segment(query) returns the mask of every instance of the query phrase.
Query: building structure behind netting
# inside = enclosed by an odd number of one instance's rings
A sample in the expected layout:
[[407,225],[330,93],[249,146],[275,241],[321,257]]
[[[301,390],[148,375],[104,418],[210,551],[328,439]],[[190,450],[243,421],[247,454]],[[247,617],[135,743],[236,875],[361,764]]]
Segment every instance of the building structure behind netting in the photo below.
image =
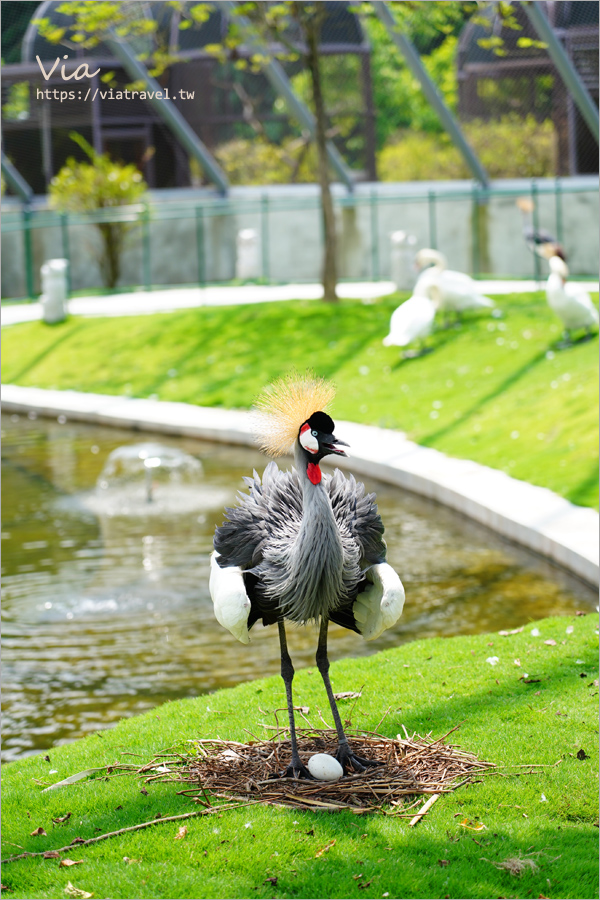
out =
[[[2,296],[33,298],[40,290],[39,269],[47,259],[67,258],[71,290],[101,287],[99,226],[125,224],[119,286],[202,284],[237,279],[237,234],[250,229],[255,235],[256,277],[266,282],[319,279],[324,235],[310,128],[289,114],[290,94],[301,101],[309,96],[308,74],[301,59],[281,58],[288,95],[268,77],[267,67],[246,66],[251,48],[236,44],[217,56],[210,46],[222,46],[229,24],[219,3],[206,20],[181,30],[177,12],[169,3],[122,0],[118,10],[157,18],[158,38],[129,36],[121,48],[129,61],[151,53],[157,40],[183,56],[157,77],[182,122],[223,174],[220,186],[196,145],[189,149],[178,130],[146,98],[125,95],[135,77],[117,48],[99,45],[91,49],[45,42],[33,19],[46,16],[57,25],[69,23],[52,1],[3,3],[3,189],[18,196],[4,197],[2,231]],[[541,258],[530,253],[523,233],[531,227],[550,231],[566,249],[572,276],[597,276],[598,141],[586,125],[580,107],[591,122],[598,99],[598,4],[561,2],[535,5],[551,22],[589,96],[577,105],[520,3],[513,5],[519,29],[507,29],[491,14],[488,27],[457,17],[448,47],[458,54],[444,56],[445,73],[459,78],[456,107],[460,127],[454,135],[438,106],[419,131],[412,124],[419,111],[387,89],[388,71],[410,76],[412,94],[429,113],[435,106],[423,89],[444,78],[432,64],[433,52],[447,40],[446,32],[420,34],[431,3],[404,4],[397,19],[412,36],[412,43],[379,22],[363,21],[350,3],[328,3],[320,48],[331,149],[338,151],[338,165],[332,164],[340,278],[389,278],[398,235],[406,237],[405,258],[413,246],[430,246],[443,251],[453,268],[479,275],[534,276],[537,282],[544,273]],[[95,150],[139,167],[151,190],[134,205],[73,212],[50,209],[47,187],[69,157],[88,159],[73,133],[83,136]],[[384,108],[396,124],[380,139],[378,165],[387,183],[376,184],[374,92],[378,99],[378,136]],[[411,52],[419,63],[418,46],[429,74],[422,79],[408,63]],[[384,153],[403,150],[401,162],[384,172]],[[419,175],[406,176],[407,146],[421,167]],[[460,135],[472,142],[476,165],[468,165]],[[90,73],[77,80],[69,76],[86,63]],[[489,37],[498,38],[502,56],[491,51]],[[234,166],[241,155],[245,170],[236,180]],[[286,162],[273,177],[272,161]],[[247,179],[250,158],[255,167],[253,180]],[[531,212],[516,203],[526,195]],[[496,163],[508,163],[498,175]]]
[[[536,46],[541,42],[523,8],[515,3],[515,15],[519,29],[502,27],[501,21],[490,12],[491,33],[501,39],[500,55],[484,43],[490,36],[490,29],[476,22],[469,22],[461,34],[458,57],[459,111],[461,119],[467,121],[474,118],[488,120],[512,115],[522,118],[531,115],[539,121],[551,120],[554,126],[556,141],[555,175],[598,173],[598,145],[554,65],[545,46]],[[572,2],[562,0],[543,4],[550,23],[594,102],[598,107],[599,41],[599,5],[595,2]]]
[[[210,182],[206,171],[187,153],[178,137],[145,99],[124,96],[133,78],[105,44],[91,48],[47,42],[34,21],[42,17],[67,30],[71,19],[58,11],[60,0],[39,3],[3,3],[3,72],[2,95],[4,151],[37,195],[45,193],[51,180],[70,156],[83,160],[83,151],[69,137],[76,130],[99,152],[107,152],[113,159],[137,164],[151,188],[201,186]],[[206,21],[187,21],[188,28],[180,29],[182,13],[167,3],[124,0],[118,8],[135,19],[144,16],[157,22],[155,35],[127,38],[133,54],[149,56],[161,46],[181,55],[158,79],[181,115],[225,171],[231,184],[316,181],[315,157],[309,133],[290,114],[285,101],[261,68],[248,64],[251,49],[243,42],[215,56],[214,47],[223,48],[230,24],[224,4],[215,4]],[[460,35],[456,64],[458,83],[458,117],[470,136],[470,127],[490,123],[511,133],[509,146],[519,139],[519,123],[534,118],[543,130],[544,151],[533,130],[528,139],[541,149],[529,159],[526,174],[515,160],[511,177],[598,173],[598,144],[520,3],[514,4],[518,29],[504,27],[493,6],[487,10],[488,26],[481,24],[480,17],[466,23]],[[375,115],[371,71],[371,48],[364,22],[349,2],[327,2],[320,49],[330,137],[354,181],[376,181]],[[593,101],[598,104],[598,3],[562,0],[540,4]],[[282,56],[282,65],[292,91],[306,98],[310,92],[303,61]],[[478,146],[487,150],[488,166],[497,131],[479,129]],[[94,77],[64,81],[61,68],[70,76],[84,62]],[[435,164],[421,178],[452,177]],[[385,178],[402,179],[401,163],[391,170],[381,167]],[[262,49],[277,56],[284,47],[271,45]],[[404,14],[410,16],[417,6],[407,6]],[[467,177],[463,167],[454,177]],[[489,36],[501,42],[494,49]],[[288,34],[292,44],[298,35]]]
[[[69,138],[69,131],[77,131],[99,152],[107,152],[116,159],[137,164],[151,188],[181,187],[201,184],[204,179],[167,126],[144,99],[127,97],[123,94],[133,80],[104,43],[90,49],[47,42],[40,34],[34,19],[46,18],[59,27],[68,27],[71,18],[58,12],[59,0],[31,6],[33,14],[22,43],[21,60],[3,67],[2,97],[5,151],[36,193],[45,193],[50,181],[69,156],[81,157],[81,151]],[[124,0],[122,8],[137,16],[154,17],[158,27],[154,37],[127,39],[135,53],[150,53],[160,45],[178,53],[182,60],[173,64],[159,77],[159,83],[212,154],[231,141],[259,139],[272,146],[296,140],[306,152],[311,140],[288,115],[283,102],[261,70],[244,64],[252,54],[244,43],[228,52],[226,60],[205,49],[221,45],[228,29],[228,15],[216,6],[205,21],[180,30],[180,13],[164,2],[143,3]],[[351,83],[351,109],[347,101],[342,109],[330,109],[330,136],[358,179],[375,180],[374,114],[370,72],[370,48],[360,22],[346,2],[327,2],[320,47],[326,76]],[[60,71],[65,53],[70,57],[64,63],[67,76],[86,62],[91,73],[100,68],[100,75],[66,83]],[[283,66],[292,83],[304,67],[300,60],[284,59]],[[304,155],[300,152],[290,164],[290,181],[293,177]],[[3,15],[10,19],[12,7],[24,4],[4,4]],[[59,56],[61,61],[47,80],[38,61],[48,74]],[[100,79],[105,71],[114,73],[109,83]],[[61,91],[76,89],[62,102]],[[286,48],[266,47],[266,53]]]

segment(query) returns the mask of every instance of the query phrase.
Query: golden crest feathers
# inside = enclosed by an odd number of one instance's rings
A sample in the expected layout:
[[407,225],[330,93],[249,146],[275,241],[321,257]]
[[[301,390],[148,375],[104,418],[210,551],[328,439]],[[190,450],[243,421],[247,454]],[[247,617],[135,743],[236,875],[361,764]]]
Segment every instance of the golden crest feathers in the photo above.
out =
[[298,435],[300,426],[316,411],[326,411],[335,396],[334,385],[308,371],[304,376],[295,372],[274,382],[263,391],[254,403],[254,431],[261,450],[271,457],[278,457],[290,452]]

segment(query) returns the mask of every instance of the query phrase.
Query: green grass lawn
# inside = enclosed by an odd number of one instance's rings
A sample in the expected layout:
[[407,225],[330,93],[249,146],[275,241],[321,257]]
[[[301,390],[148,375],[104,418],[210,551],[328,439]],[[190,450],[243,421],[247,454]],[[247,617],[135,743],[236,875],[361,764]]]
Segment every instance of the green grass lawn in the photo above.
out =
[[[362,690],[361,700],[342,703],[343,718],[351,715],[353,726],[394,737],[403,729],[439,737],[462,722],[452,741],[499,766],[500,773],[441,797],[417,827],[410,828],[407,820],[371,814],[312,812],[257,806],[156,826],[80,848],[75,844],[64,856],[82,864],[59,868],[59,859],[23,859],[3,865],[2,881],[14,898],[63,898],[67,883],[98,898],[228,898],[531,897],[590,898],[598,896],[597,616],[549,618],[513,636],[485,635],[419,641],[366,658],[340,661],[331,666],[334,691]],[[81,782],[42,794],[43,787],[88,768],[147,759],[175,743],[202,737],[249,740],[249,732],[264,737],[261,723],[274,723],[274,711],[286,706],[282,679],[274,677],[202,697],[169,703],[137,718],[124,720],[114,729],[3,767],[3,859],[25,851],[45,851],[132,825],[198,809],[171,784],[143,784],[132,775]],[[309,718],[319,728],[319,709],[329,719],[324,689],[317,669],[299,670],[294,683],[296,704],[310,707]],[[536,864],[517,876],[494,866],[513,856]],[[534,774],[514,767],[533,763],[545,765]],[[485,827],[476,832],[462,826],[462,820]],[[181,823],[188,827],[185,837],[175,841]],[[71,814],[64,825],[52,821]],[[47,835],[32,835],[41,826]],[[333,840],[328,852],[316,854]],[[486,660],[498,656],[495,667]]]
[[94,319],[74,318],[53,327],[37,321],[2,329],[2,379],[7,383],[175,400],[209,406],[248,407],[265,384],[294,366],[302,370],[308,367],[336,382],[338,393],[333,412],[335,417],[404,430],[415,441],[458,457],[473,459],[553,490],[580,505],[598,506],[598,445],[597,338],[558,350],[561,329],[541,293],[497,297],[502,318],[476,313],[466,316],[462,328],[439,329],[430,340],[434,351],[418,359],[402,360],[398,349],[382,347],[390,315],[401,297],[387,297],[371,305],[347,299],[336,305],[305,301],[200,309],[128,318]]

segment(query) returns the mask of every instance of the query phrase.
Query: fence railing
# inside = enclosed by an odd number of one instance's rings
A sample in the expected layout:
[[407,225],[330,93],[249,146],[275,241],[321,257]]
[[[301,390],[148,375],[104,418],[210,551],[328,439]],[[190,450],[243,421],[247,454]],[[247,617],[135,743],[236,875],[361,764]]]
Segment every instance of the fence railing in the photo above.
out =
[[[3,296],[35,298],[38,268],[49,253],[69,260],[69,290],[74,289],[74,262],[81,264],[81,230],[104,224],[122,225],[136,233],[137,250],[130,245],[129,284],[138,284],[149,290],[178,282],[167,276],[172,268],[156,266],[158,242],[162,253],[174,223],[193,239],[185,244],[186,280],[178,283],[203,285],[233,279],[234,273],[225,266],[225,274],[212,271],[207,255],[214,254],[218,241],[228,243],[230,254],[235,252],[235,235],[231,228],[220,236],[210,233],[216,221],[253,221],[260,236],[260,280],[265,283],[284,280],[274,275],[273,256],[281,246],[282,228],[274,228],[278,213],[290,217],[285,221],[302,223],[302,216],[311,216],[302,224],[318,247],[324,240],[318,192],[289,194],[254,189],[249,197],[164,198],[153,194],[147,202],[80,213],[61,213],[45,208],[13,208],[4,211],[1,228],[3,239],[19,242],[11,245],[22,257],[24,276],[22,286],[9,278],[3,283]],[[490,274],[482,247],[481,211],[494,201],[510,201],[528,195],[532,202],[531,225],[553,232],[559,243],[565,244],[565,202],[577,195],[589,195],[597,204],[598,182],[593,178],[557,178],[497,183],[486,190],[475,183],[393,185],[362,185],[352,194],[337,192],[333,200],[339,216],[349,210],[361,220],[363,262],[359,278],[378,280],[383,277],[382,253],[387,253],[385,229],[389,230],[390,210],[410,208],[415,219],[415,208],[422,208],[419,243],[441,250],[450,239],[453,218],[448,219],[446,204],[463,205],[463,216],[469,218],[469,256],[467,267],[475,277]],[[541,276],[541,260],[532,253],[526,257],[527,275],[539,280]],[[521,215],[514,212],[514,225],[506,239],[523,241]],[[589,210],[590,221],[581,225],[582,229],[599,231],[595,204]],[[311,280],[315,276],[307,272],[307,277],[290,280]],[[358,276],[346,274],[341,266],[341,278]],[[44,240],[44,233],[52,234],[52,240]],[[190,251],[195,255],[195,262],[190,261]],[[594,267],[588,274],[596,278]]]

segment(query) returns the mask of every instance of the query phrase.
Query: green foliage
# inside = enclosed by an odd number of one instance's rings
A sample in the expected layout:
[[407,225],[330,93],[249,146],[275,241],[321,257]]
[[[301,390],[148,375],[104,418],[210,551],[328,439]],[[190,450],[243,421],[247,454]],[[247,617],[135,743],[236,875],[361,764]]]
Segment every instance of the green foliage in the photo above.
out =
[[555,135],[553,122],[549,119],[539,123],[532,115],[523,118],[517,115],[507,115],[496,121],[475,120],[465,124],[465,133],[491,178],[523,177],[550,177],[556,174],[555,149]]
[[87,49],[97,47],[109,33],[114,32],[117,37],[133,38],[152,36],[157,28],[157,22],[151,18],[143,15],[133,16],[129,7],[118,0],[69,0],[58,5],[55,12],[70,17],[72,24],[62,27],[53,24],[49,18],[35,19],[40,35],[52,43],[67,41]]
[[[464,124],[463,131],[491,178],[534,177],[546,177],[555,175],[555,134],[551,120],[539,122],[532,116],[522,118],[516,115],[507,115],[498,120],[474,120]],[[471,173],[462,156],[447,134],[416,133],[411,130],[396,135],[380,153],[378,159],[379,178],[384,181],[440,180],[471,177]]]
[[461,155],[447,134],[431,134],[404,130],[395,134],[394,138],[382,149],[377,158],[377,168],[379,179],[385,181],[444,180],[470,177],[470,173]]
[[316,157],[314,146],[309,146],[302,140],[288,139],[279,144],[273,144],[259,137],[251,139],[237,138],[219,146],[215,151],[216,158],[226,171],[231,184],[236,185],[290,183],[314,183],[316,179]]
[[[257,804],[180,821],[164,822],[84,847],[75,842],[145,822],[203,810],[172,783],[146,782],[133,775],[90,779],[42,794],[42,787],[89,768],[129,763],[138,767],[171,746],[188,755],[199,737],[243,741],[274,734],[261,725],[272,726],[286,700],[280,676],[253,681],[203,697],[172,702],[87,738],[2,767],[4,857],[72,845],[64,855],[80,865],[60,868],[58,859],[23,859],[3,865],[2,880],[14,898],[64,898],[68,882],[96,897],[131,898],[316,898],[447,897],[536,897],[589,898],[597,893],[597,652],[597,616],[580,617],[557,617],[537,622],[540,637],[525,631],[504,637],[495,634],[425,640],[386,650],[369,658],[340,660],[330,667],[334,691],[362,691],[359,701],[345,704],[342,714],[355,727],[392,736],[416,733],[437,738],[461,724],[448,741],[500,766],[499,772],[443,795],[414,829],[400,817],[293,810]],[[320,729],[325,689],[315,668],[296,672],[294,702],[309,707],[308,719]],[[530,858],[536,863],[517,877],[497,866],[510,857]],[[232,659],[244,654],[224,632],[223,641],[230,641]],[[476,822],[484,826],[478,833],[463,826]],[[182,824],[188,832],[175,839]],[[485,660],[499,657],[494,668]],[[46,835],[34,835],[41,825]]]
[[[415,46],[419,53],[426,56],[438,47],[451,35],[457,36],[468,19],[477,10],[480,4],[461,0],[442,0],[442,2],[420,2],[420,0],[393,0],[387,4],[392,9],[395,19],[402,31]],[[366,15],[373,14],[369,4],[364,5]]]
[[82,212],[136,203],[148,188],[141,174],[134,164],[122,164],[114,161],[106,154],[98,154],[83,137],[73,132],[70,136],[84,151],[90,159],[90,163],[78,162],[72,157],[53,179],[50,188],[50,201],[53,208],[67,212]]
[[5,120],[10,121],[17,121],[29,118],[30,104],[29,82],[16,82],[8,87],[6,103],[2,107],[2,115]]
[[[384,25],[374,15],[366,15],[365,24],[372,48],[371,62],[374,102],[377,111],[376,126],[377,145],[380,150],[399,129],[409,128],[430,133],[443,133],[441,123],[424,96],[421,87],[391,40]],[[413,41],[422,55],[422,61],[450,109],[456,110],[457,100],[456,57],[458,33],[465,21],[469,4],[454,2],[434,3],[394,4],[396,15],[406,36]]]
[[[347,54],[320,57],[320,65],[325,106],[329,125],[328,136],[333,137],[339,135],[344,141],[345,155],[350,165],[360,159],[364,144],[363,118],[360,112],[364,105],[361,86],[362,82],[360,60],[358,56]],[[303,69],[291,78],[291,84],[294,91],[307,106],[312,107],[312,89],[309,72]],[[285,108],[283,100],[279,98],[275,103],[275,110],[283,112]]]
[[[212,307],[132,318],[116,330],[113,319],[72,319],[50,330],[38,321],[2,329],[2,381],[27,385],[119,395],[128,392],[135,396],[230,408],[249,407],[264,385],[294,367],[315,369],[318,374],[333,379],[338,387],[335,415],[341,418],[405,431],[412,439],[457,457],[472,459],[555,491],[580,505],[595,506],[598,502],[598,444],[597,341],[584,342],[560,352],[553,349],[562,332],[542,293],[499,297],[496,302],[504,315],[500,321],[485,314],[468,314],[461,329],[438,330],[430,340],[434,351],[421,358],[402,362],[397,348],[383,348],[382,340],[401,297],[392,294],[373,305],[347,300],[337,306],[304,301],[222,308]],[[166,375],[171,368],[178,370],[174,378]]]
[[[70,136],[90,158],[90,163],[78,162],[73,158],[69,158],[64,166],[52,180],[49,190],[49,204],[60,212],[87,212],[137,203],[146,192],[147,186],[141,174],[135,165],[115,162],[106,154],[98,154],[83,137],[73,132]],[[131,227],[131,222],[98,222],[96,226],[102,238],[102,251],[100,262],[105,284],[111,289],[116,285],[120,272],[120,256],[124,237]]]

